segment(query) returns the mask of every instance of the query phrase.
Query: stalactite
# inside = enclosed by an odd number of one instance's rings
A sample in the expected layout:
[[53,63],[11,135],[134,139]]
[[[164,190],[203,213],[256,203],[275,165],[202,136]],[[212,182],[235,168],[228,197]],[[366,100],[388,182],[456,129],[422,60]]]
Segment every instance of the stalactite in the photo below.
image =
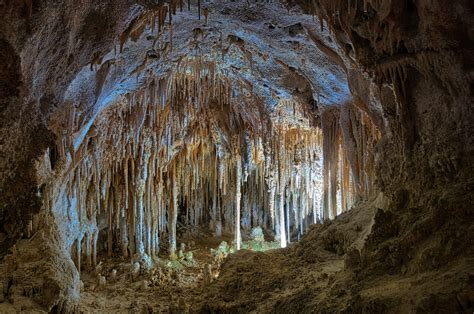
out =
[[208,18],[209,12],[208,8],[204,8],[203,10],[203,14],[205,18],[205,24],[208,25]]
[[197,0],[198,4],[198,18],[200,21],[201,17],[201,0]]
[[[280,245],[285,248],[296,234],[300,237],[307,229],[308,223],[335,216],[337,212],[335,196],[339,195],[343,210],[349,209],[351,184],[355,178],[350,155],[340,148],[339,124],[334,113],[330,120],[323,117],[322,129],[311,124],[303,105],[297,97],[278,101],[279,119],[264,118],[264,104],[250,92],[244,92],[249,86],[240,86],[218,70],[215,64],[202,57],[182,61],[176,69],[162,77],[149,79],[146,88],[124,97],[124,101],[104,112],[105,118],[97,120],[95,127],[104,131],[95,137],[92,149],[78,149],[70,178],[68,198],[75,199],[78,218],[88,223],[95,222],[100,214],[107,218],[107,226],[104,230],[109,255],[116,246],[125,258],[140,255],[157,256],[161,239],[168,237],[170,257],[175,259],[177,218],[184,214],[186,223],[194,225],[208,225],[218,237],[223,231],[234,232],[236,248],[241,246],[241,233],[245,235],[253,227],[260,226],[280,235]],[[364,148],[373,147],[376,133],[360,114],[357,119],[366,123]],[[369,156],[361,156],[366,169],[371,162]],[[70,124],[74,127],[76,119],[71,112]],[[68,147],[73,140],[65,139],[64,147]],[[284,112],[293,112],[290,117]],[[323,176],[325,193],[323,197]]]

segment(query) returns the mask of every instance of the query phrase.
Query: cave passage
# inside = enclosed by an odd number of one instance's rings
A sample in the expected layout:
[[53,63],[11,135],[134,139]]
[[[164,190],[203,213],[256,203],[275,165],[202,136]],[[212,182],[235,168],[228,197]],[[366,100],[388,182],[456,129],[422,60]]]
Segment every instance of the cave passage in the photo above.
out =
[[[120,249],[124,257],[135,254],[157,256],[164,238],[171,257],[176,254],[176,227],[178,220],[183,225],[204,226],[218,236],[225,232],[234,234],[234,245],[239,249],[242,229],[247,237],[252,228],[260,227],[279,240],[282,247],[301,236],[310,224],[334,218],[338,214],[349,209],[358,190],[363,188],[353,178],[335,121],[328,122],[327,136],[318,126],[311,126],[301,104],[295,100],[280,100],[276,106],[277,118],[268,119],[256,99],[231,94],[238,83],[229,80],[217,72],[212,61],[190,60],[168,77],[150,81],[143,89],[126,97],[125,103],[109,108],[103,125],[93,125],[102,132],[88,139],[74,151],[72,160],[80,160],[69,175],[65,197],[71,205],[68,219],[87,227],[77,240],[78,246],[83,238],[88,239],[85,247],[95,247],[102,232],[110,256],[116,247]],[[373,144],[377,135],[367,127],[364,142]],[[59,150],[67,153],[67,144]],[[371,180],[364,176],[363,181]]]
[[[210,46],[210,55],[185,45],[205,46],[216,33],[210,21],[198,22],[186,44],[182,46],[177,34],[188,18],[196,23],[193,10],[174,17],[176,2],[171,7],[167,4],[141,12],[121,35],[119,47],[105,56],[95,56],[84,75],[95,75],[95,112],[92,117],[77,110],[73,103],[65,111],[68,133],[62,133],[57,148],[59,160],[65,161],[64,183],[58,186],[54,183],[44,188],[46,207],[60,217],[73,232],[68,235],[69,251],[79,274],[85,270],[98,272],[98,285],[104,275],[97,270],[102,252],[109,258],[123,257],[142,264],[142,268],[151,268],[163,258],[187,264],[186,243],[182,244],[183,230],[194,230],[229,240],[228,249],[234,253],[242,248],[254,250],[256,238],[260,249],[282,248],[300,239],[312,224],[321,223],[349,210],[355,201],[369,195],[373,182],[371,159],[372,149],[381,135],[366,113],[353,106],[348,114],[351,125],[350,134],[341,132],[338,104],[326,104],[321,101],[323,90],[314,90],[312,83],[300,78],[293,67],[277,59],[281,52],[258,47],[260,39],[248,43],[242,37],[262,36],[264,45],[273,43],[267,34],[252,34],[250,30],[227,34],[228,42],[222,43],[222,33],[218,33],[220,47]],[[313,63],[300,65],[302,71],[313,75],[338,76],[337,86],[325,86],[331,97],[347,84],[341,66],[322,53],[321,57],[330,67],[318,60]],[[143,58],[143,48],[148,49],[142,63],[128,74],[140,80],[131,90],[123,91],[110,77],[119,72],[117,63],[135,64],[134,58]],[[311,21],[309,32],[299,23],[291,23],[282,29],[286,37],[299,39],[300,45],[317,45],[315,23]],[[172,50],[178,50],[179,59],[163,71],[159,71],[163,57],[157,54],[173,54]],[[267,78],[267,68],[279,66],[282,77]],[[67,97],[74,101],[79,94],[72,83]],[[343,144],[344,140],[355,142],[356,149],[348,151]],[[296,47],[293,52],[303,63],[305,57]],[[51,154],[45,154],[46,165],[52,168]],[[318,108],[324,112],[319,117],[314,113]],[[274,5],[278,12],[284,9],[281,5]],[[296,79],[302,80],[304,84],[289,82]],[[222,10],[227,7],[221,3],[216,9]],[[86,78],[76,84],[87,84]],[[164,47],[158,53],[154,47]]]
[[443,1],[333,0],[156,0],[81,2],[28,1],[0,6],[0,11],[10,23],[0,22],[0,55],[9,64],[0,66],[0,144],[2,148],[0,190],[0,312],[105,313],[232,313],[319,312],[324,313],[473,312],[473,288],[472,193],[473,187],[472,38],[472,7],[464,0]]
[[[341,132],[339,105],[320,101],[324,97],[329,100],[346,89],[343,68],[324,54],[313,63],[302,65],[301,75],[293,67],[277,59],[280,51],[269,51],[254,45],[272,43],[267,33],[252,34],[250,30],[237,31],[250,42],[233,33],[227,35],[228,42],[224,44],[221,33],[205,22],[198,21],[190,36],[180,41],[179,30],[190,19],[195,23],[195,12],[176,13],[176,2],[170,7],[167,3],[145,11],[138,15],[121,35],[119,47],[105,56],[95,56],[91,63],[68,89],[66,98],[74,101],[83,94],[88,78],[95,76],[93,113],[80,112],[73,103],[63,111],[68,125],[56,148],[59,160],[66,161],[63,186],[49,185],[44,188],[46,206],[74,226],[76,236],[68,239],[77,270],[86,262],[89,268],[97,267],[97,252],[106,251],[109,258],[119,251],[123,257],[151,260],[165,251],[173,261],[177,258],[177,225],[205,228],[219,238],[224,234],[233,234],[232,248],[240,250],[243,239],[249,239],[253,228],[258,228],[282,248],[299,239],[312,224],[334,218],[349,209],[356,200],[368,197],[373,184],[372,149],[381,135],[367,114],[354,106],[346,113],[350,126],[346,133]],[[293,23],[283,27],[282,33],[289,38],[297,37],[301,45],[323,45],[315,40],[318,31],[309,26]],[[336,78],[336,82],[319,81],[323,89],[314,90],[313,83],[301,78],[304,72]],[[274,66],[279,66],[279,76],[269,78],[263,72]],[[304,54],[294,48],[293,54],[299,55],[299,62],[306,62]],[[211,40],[205,37],[218,36],[218,45],[209,47]],[[143,58],[143,48],[148,49],[143,61],[135,68],[136,58]],[[163,70],[163,60],[177,59]],[[354,143],[350,151],[343,146],[344,141]],[[215,5],[215,10],[229,9],[225,4]],[[277,13],[284,8],[280,5],[273,5]],[[322,114],[314,116],[318,107]],[[323,96],[324,88],[331,94]],[[180,58],[173,57],[173,49]],[[118,74],[125,78],[116,80]]]

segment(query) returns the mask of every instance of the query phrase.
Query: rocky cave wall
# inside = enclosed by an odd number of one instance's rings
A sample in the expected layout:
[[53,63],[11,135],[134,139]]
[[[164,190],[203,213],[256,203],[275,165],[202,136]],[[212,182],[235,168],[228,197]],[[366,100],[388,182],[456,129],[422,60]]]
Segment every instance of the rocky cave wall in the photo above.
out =
[[365,110],[382,132],[383,138],[377,151],[377,184],[383,191],[393,194],[412,194],[401,197],[414,202],[426,200],[427,191],[434,190],[438,187],[453,187],[452,193],[470,191],[472,131],[472,5],[469,1],[455,1],[448,4],[441,1],[338,1],[334,2],[314,1],[300,3],[307,11],[319,17],[322,27],[330,27],[344,53],[343,57],[348,68],[348,77],[355,104]]
[[53,163],[56,158],[54,144],[55,140],[48,128],[49,119],[55,108],[61,105],[68,84],[80,69],[91,62],[92,55],[99,51],[109,50],[117,36],[127,22],[126,18],[133,3],[121,2],[82,3],[78,5],[75,1],[59,3],[30,1],[8,1],[1,4],[3,20],[1,24],[2,58],[1,153],[2,153],[0,190],[1,190],[0,212],[2,232],[8,235],[9,239],[17,238],[24,228],[26,219],[30,219],[33,213],[38,213],[42,203],[39,197],[34,162],[49,146]]
[[[466,236],[472,233],[472,128],[473,124],[472,53],[472,20],[473,8],[472,3],[465,1],[444,2],[440,1],[314,1],[300,4],[323,20],[320,27],[329,27],[343,50],[350,88],[354,97],[354,104],[364,109],[381,131],[382,137],[375,149],[375,181],[384,198],[382,209],[376,216],[371,239],[381,238],[368,244],[361,251],[366,276],[387,273],[396,274],[416,274],[454,265],[456,260],[472,256],[472,236]],[[442,308],[440,296],[438,305]]]

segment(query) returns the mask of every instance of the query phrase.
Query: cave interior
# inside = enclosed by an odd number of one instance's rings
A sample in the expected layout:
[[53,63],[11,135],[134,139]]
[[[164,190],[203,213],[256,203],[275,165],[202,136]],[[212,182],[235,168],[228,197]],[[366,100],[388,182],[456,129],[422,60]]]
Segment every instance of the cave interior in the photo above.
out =
[[9,0],[0,2],[0,200],[0,313],[395,313],[472,313],[474,308],[474,136],[474,2],[467,0],[130,0],[79,1],[65,0]]

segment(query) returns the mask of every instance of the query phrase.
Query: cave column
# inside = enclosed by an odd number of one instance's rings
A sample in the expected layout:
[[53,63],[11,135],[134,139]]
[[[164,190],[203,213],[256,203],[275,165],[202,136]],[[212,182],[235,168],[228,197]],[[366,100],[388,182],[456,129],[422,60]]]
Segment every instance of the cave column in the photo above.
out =
[[145,187],[145,180],[140,178],[137,183],[136,191],[137,195],[138,208],[137,213],[137,220],[135,233],[136,249],[136,253],[142,256],[145,252],[143,237],[144,222],[143,215],[144,208],[143,203],[143,199]]
[[[285,185],[286,185],[285,170],[283,164],[284,153],[280,151],[283,148],[280,148],[278,161],[279,179],[280,177],[279,184],[280,191],[279,214],[279,220],[280,238],[280,242],[281,248],[285,248],[287,245],[286,231],[285,222]],[[283,144],[279,147],[283,147]]]
[[89,231],[87,234],[86,232],[86,253],[87,265],[88,269],[91,269],[92,265],[92,242],[93,240],[91,235]]
[[282,248],[283,248],[287,246],[286,230],[285,223],[285,214],[284,203],[285,205],[284,195],[285,191],[284,190],[284,182],[282,182],[283,187],[280,186],[280,197],[279,210],[279,214],[280,242]]
[[169,234],[169,253],[171,259],[176,259],[176,230],[178,211],[178,177],[176,171],[176,164],[174,161],[173,165],[172,180],[171,185],[172,183],[172,197],[170,206],[168,222]]
[[128,256],[128,245],[127,224],[126,217],[120,217],[120,243],[122,255],[125,258],[129,257]]
[[241,246],[241,232],[240,227],[241,205],[241,184],[242,170],[241,159],[240,155],[237,155],[236,162],[236,190],[235,207],[236,205],[235,214],[235,241],[237,249],[238,250],[240,250]]

